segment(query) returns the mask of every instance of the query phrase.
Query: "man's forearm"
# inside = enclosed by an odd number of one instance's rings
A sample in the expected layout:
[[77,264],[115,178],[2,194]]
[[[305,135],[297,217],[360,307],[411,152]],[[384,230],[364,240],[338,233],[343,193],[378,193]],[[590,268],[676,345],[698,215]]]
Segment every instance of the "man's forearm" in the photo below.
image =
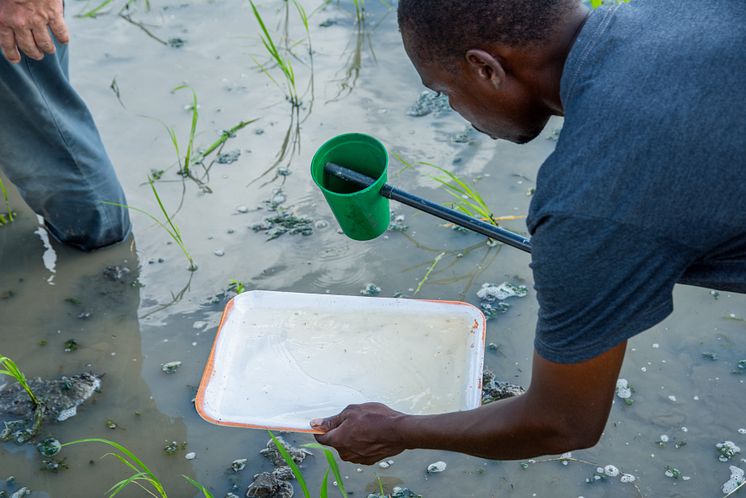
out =
[[532,384],[525,394],[469,411],[429,416],[415,416],[403,414],[379,403],[368,403],[350,406],[335,416],[311,421],[311,427],[320,433],[316,437],[320,443],[335,447],[343,459],[357,463],[371,464],[409,449],[422,448],[456,451],[492,459],[518,459],[557,453],[593,446],[602,434],[613,399],[616,381],[624,356],[626,343],[621,343],[608,351],[582,363],[572,364],[552,363],[534,354]]
[[404,447],[411,449],[417,448],[455,451],[485,458],[506,460],[527,458],[550,454],[557,454],[594,445],[595,439],[592,434],[583,434],[580,429],[560,419],[538,411],[528,394],[499,401],[475,410],[430,416],[404,416],[394,429],[400,437]]

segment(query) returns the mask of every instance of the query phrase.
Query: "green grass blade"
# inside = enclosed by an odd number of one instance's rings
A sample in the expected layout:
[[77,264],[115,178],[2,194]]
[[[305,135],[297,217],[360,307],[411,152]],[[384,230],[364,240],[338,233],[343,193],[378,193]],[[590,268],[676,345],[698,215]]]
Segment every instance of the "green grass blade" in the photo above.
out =
[[168,213],[165,207],[155,186],[155,184],[152,178],[148,177],[149,184],[154,195],[156,199],[158,205],[168,224],[171,228],[174,238],[180,241],[182,240],[180,231],[171,218]]
[[63,447],[81,444],[92,443],[100,443],[114,448],[127,457],[132,462],[137,469],[145,473],[151,478],[155,479],[154,475],[150,469],[133,453],[128,449],[119,443],[109,440],[101,438],[85,438],[83,439],[76,440],[62,444]]
[[319,494],[320,498],[328,498],[328,478],[330,470],[328,468],[325,473],[322,481],[320,490]]
[[170,236],[176,240],[176,235],[171,233],[170,228],[149,212],[145,210],[136,207],[113,202],[106,201],[102,201],[102,204],[114,206],[123,208],[131,210],[137,212],[146,216],[149,218],[160,227],[167,232]]
[[262,31],[263,35],[263,39],[267,48],[268,52],[279,61],[282,58],[279,58],[279,52],[264,22],[262,17],[253,1],[254,0],[250,0],[250,4],[252,8],[255,17]]
[[151,213],[145,210],[136,207],[108,201],[102,201],[103,204],[115,206],[131,210],[137,212],[146,216],[162,229],[168,233],[168,234],[182,251],[190,264],[190,268],[196,268],[194,261],[184,243],[179,232],[172,232],[171,228]]
[[457,194],[461,196],[468,196],[466,192],[461,188],[457,185],[452,184],[449,180],[441,177],[433,177],[431,178],[441,184],[444,188]]
[[486,219],[491,220],[493,216],[491,210],[477,190],[469,185],[452,172],[431,163],[422,162],[421,164],[435,169],[445,174],[445,177],[433,177],[433,179],[440,183],[446,190],[450,194],[458,200],[458,205],[463,212],[470,211],[474,214]]
[[281,55],[259,11],[253,1],[254,0],[250,0],[253,13],[261,29],[261,37],[263,45],[270,56],[273,59],[284,75],[288,85],[288,91],[291,101],[296,105],[298,100],[294,70],[289,60],[288,60]]
[[275,436],[271,431],[268,431],[269,435],[276,446],[284,461],[288,464],[297,480],[304,494],[304,498],[311,498],[310,492],[308,486],[304,477],[298,466],[292,458],[284,446]]
[[9,222],[12,222],[14,219],[13,211],[12,211],[9,200],[9,196],[5,186],[0,178],[0,190],[2,193],[3,198],[6,209]]
[[250,57],[255,64],[261,71],[264,74],[277,86],[281,88],[281,86],[278,82],[265,67],[262,63],[257,60],[254,56],[250,55]]
[[[116,484],[112,489],[117,488],[124,482],[125,486],[133,483],[138,485],[153,496],[167,498],[166,492],[161,482],[153,473],[134,453],[124,446],[117,442],[101,438],[85,438],[62,444],[63,447],[81,444],[94,443],[100,443],[116,449],[121,454],[111,453],[123,463],[131,469],[136,471],[136,474],[127,479]],[[140,484],[138,481],[146,481],[157,491],[159,495],[155,494]],[[118,492],[125,488],[122,487]]]
[[236,125],[229,129],[222,132],[220,137],[214,142],[209,146],[200,154],[203,159],[208,156],[222,145],[228,141],[233,135],[247,126],[259,120],[258,118],[245,121],[241,121]]
[[108,498],[112,498],[120,493],[131,484],[137,485],[151,496],[158,497],[153,491],[148,489],[138,481],[146,481],[152,485],[151,479],[143,472],[139,472],[117,483],[106,492],[109,493]]
[[189,170],[191,165],[191,159],[198,120],[199,118],[197,93],[193,89],[187,85],[182,85],[175,88],[172,92],[176,92],[183,89],[187,89],[191,91],[192,95],[192,117],[190,130],[187,145],[186,155],[182,169],[185,174],[189,174]]
[[115,453],[105,453],[104,457],[108,456],[112,456],[116,458],[124,465],[128,467],[132,470],[137,474],[142,474],[147,475],[142,469],[138,468],[128,460],[119,454]]
[[310,31],[308,17],[307,13],[305,9],[301,3],[297,0],[293,0],[293,4],[298,12],[307,34],[310,36]]
[[342,474],[333,452],[319,443],[304,444],[303,447],[317,449],[321,450],[324,454],[327,461],[337,483],[340,492],[343,498],[348,498],[348,494],[345,488]]
[[179,143],[174,129],[162,123],[166,129],[168,133],[173,146],[177,157],[177,161],[181,169],[183,170],[183,165],[181,162],[181,157]]
[[89,10],[76,15],[76,17],[81,18],[94,18],[105,8],[111,4],[114,0],[105,0],[95,7]]
[[433,261],[422,280],[420,281],[414,293],[415,296],[420,292],[422,288],[429,278],[432,273],[435,269],[438,264],[446,254],[445,252],[441,252]]
[[0,366],[4,367],[4,370],[0,370],[0,375],[6,375],[14,378],[25,391],[30,398],[35,407],[39,405],[39,401],[31,389],[24,374],[13,360],[8,357],[2,356],[0,359]]
[[202,492],[204,497],[207,498],[214,498],[214,496],[199,482],[185,475],[181,476],[194,487]]

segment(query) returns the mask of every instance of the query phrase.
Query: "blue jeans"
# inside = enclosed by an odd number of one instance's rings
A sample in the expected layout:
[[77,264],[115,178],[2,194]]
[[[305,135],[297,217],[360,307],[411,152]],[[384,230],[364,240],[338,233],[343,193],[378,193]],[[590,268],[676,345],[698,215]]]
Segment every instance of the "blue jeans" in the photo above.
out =
[[16,187],[29,206],[44,219],[49,231],[60,241],[87,251],[120,242],[126,238],[131,228],[128,209],[106,203],[126,204],[124,193],[100,137],[92,117],[85,104],[69,82],[68,71],[68,47],[57,43],[57,54],[47,56],[41,61],[35,61],[24,56],[18,65],[11,64],[0,55],[0,168]]

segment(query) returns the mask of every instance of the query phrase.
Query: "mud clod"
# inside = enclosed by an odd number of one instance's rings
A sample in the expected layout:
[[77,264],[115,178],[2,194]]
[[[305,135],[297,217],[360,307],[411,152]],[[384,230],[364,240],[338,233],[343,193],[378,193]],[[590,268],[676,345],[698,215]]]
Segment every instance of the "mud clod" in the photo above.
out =
[[287,480],[281,478],[281,476],[277,469],[271,473],[267,471],[254,476],[254,480],[249,486],[246,495],[249,498],[255,497],[260,498],[292,498],[294,495],[294,489],[291,483]]
[[[272,440],[269,440],[265,449],[260,450],[260,454],[272,462],[275,467],[285,467],[286,465],[285,461]],[[285,439],[278,435],[277,439],[284,447],[290,455],[296,464],[301,464],[308,455],[312,455],[311,451],[294,447],[288,443]]]
[[[56,380],[33,379],[29,381],[29,386],[44,406],[44,421],[63,421],[77,414],[77,407],[86,402],[101,386],[101,377],[91,373],[83,373],[72,376],[64,376]],[[0,419],[20,418],[27,422],[33,420],[35,412],[35,406],[22,387],[15,382],[0,390]]]
[[497,380],[494,373],[489,370],[484,370],[483,377],[482,404],[488,404],[500,400],[520,395],[525,393],[525,389],[518,385]]

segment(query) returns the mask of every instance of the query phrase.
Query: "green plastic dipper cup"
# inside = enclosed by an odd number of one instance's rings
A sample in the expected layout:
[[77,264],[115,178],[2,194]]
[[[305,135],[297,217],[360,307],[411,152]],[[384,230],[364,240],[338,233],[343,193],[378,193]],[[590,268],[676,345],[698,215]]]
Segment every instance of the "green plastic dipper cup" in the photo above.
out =
[[[333,138],[320,147],[313,158],[311,168],[312,177],[323,193],[334,215],[345,234],[354,240],[363,241],[371,240],[381,235],[387,230],[390,220],[389,199],[379,194],[380,190],[387,182],[388,154],[383,144],[375,138],[364,134],[350,133]],[[374,183],[366,188],[362,188],[327,173],[324,166],[331,162],[375,179]]]

